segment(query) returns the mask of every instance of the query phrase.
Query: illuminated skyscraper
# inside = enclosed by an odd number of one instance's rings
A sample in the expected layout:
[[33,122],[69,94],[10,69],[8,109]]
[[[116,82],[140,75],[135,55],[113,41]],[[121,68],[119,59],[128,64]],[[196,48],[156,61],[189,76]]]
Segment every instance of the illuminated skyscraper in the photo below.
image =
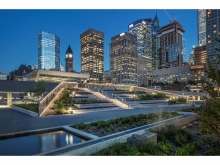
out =
[[137,68],[138,86],[145,85],[147,85],[147,79],[150,79],[150,77],[152,73],[152,30],[151,26],[152,22],[151,18],[147,18],[149,19],[139,19],[136,21],[130,24],[129,23],[128,29],[129,33],[134,35],[137,36],[137,45],[138,63]]
[[182,50],[183,46],[183,39],[182,39],[184,31],[183,26],[178,22],[174,20],[171,23],[160,28],[160,29],[157,34],[158,34],[159,40],[159,69],[166,68],[181,66],[183,62],[183,54]]
[[80,35],[81,45],[81,71],[82,73],[86,73],[90,75],[90,79],[89,77],[90,82],[98,83],[102,83],[103,82],[104,62],[104,33],[101,32],[93,29],[89,29]]
[[206,10],[204,9],[198,9],[197,12],[198,32],[198,45],[201,46],[206,44]]
[[158,69],[159,61],[158,55],[159,41],[158,43],[159,39],[157,33],[158,32],[160,28],[159,24],[159,20],[157,16],[157,12],[156,15],[154,19],[153,18],[152,29],[152,68],[153,70],[157,70]]
[[[220,10],[218,9],[209,9],[207,10],[206,11],[206,37],[207,43],[206,48],[207,52],[207,57],[213,66],[213,67],[217,67],[217,61],[218,63],[217,56],[220,53],[214,49],[216,48],[220,48],[220,43],[219,43],[214,39],[218,38],[219,40],[220,30]],[[219,65],[218,67],[220,67]]]
[[136,36],[126,32],[116,36],[111,38],[111,54],[110,52],[111,60],[111,71],[112,83],[114,84],[118,84],[137,85],[137,38]]
[[182,39],[182,54],[183,62],[187,61],[186,60],[185,58],[186,56],[186,47],[185,43],[186,45],[186,41],[183,37]]
[[60,40],[58,36],[54,34],[47,32],[43,31],[38,34],[38,69],[44,69],[48,70],[50,69],[59,71],[60,69]]

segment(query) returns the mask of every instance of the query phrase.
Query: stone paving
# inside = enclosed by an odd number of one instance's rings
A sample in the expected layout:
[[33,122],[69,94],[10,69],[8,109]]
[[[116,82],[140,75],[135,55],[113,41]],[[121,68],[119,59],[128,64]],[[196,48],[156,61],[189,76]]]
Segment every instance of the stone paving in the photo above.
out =
[[40,129],[54,127],[63,126],[72,124],[81,123],[91,122],[99,120],[104,120],[127,116],[144,113],[143,114],[162,111],[168,111],[172,110],[173,111],[180,110],[184,108],[188,108],[192,106],[190,105],[186,105],[184,106],[175,106],[157,107],[159,106],[152,107],[133,109],[112,110],[97,112],[93,112],[83,113],[68,115],[46,116],[47,117],[32,117],[21,113],[9,108],[0,108],[0,135],[30,130]]

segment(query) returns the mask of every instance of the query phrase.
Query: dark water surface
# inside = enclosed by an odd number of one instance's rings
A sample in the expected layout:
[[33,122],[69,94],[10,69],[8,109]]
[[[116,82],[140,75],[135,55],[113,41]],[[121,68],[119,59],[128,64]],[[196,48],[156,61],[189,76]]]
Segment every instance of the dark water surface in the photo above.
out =
[[86,140],[69,133],[61,130],[59,131],[47,132],[21,136],[20,137],[16,137],[5,139],[0,140],[0,156],[4,156],[8,155],[8,156],[12,155],[16,156],[25,155],[33,155],[48,151],[75,144],[80,143],[86,141]]

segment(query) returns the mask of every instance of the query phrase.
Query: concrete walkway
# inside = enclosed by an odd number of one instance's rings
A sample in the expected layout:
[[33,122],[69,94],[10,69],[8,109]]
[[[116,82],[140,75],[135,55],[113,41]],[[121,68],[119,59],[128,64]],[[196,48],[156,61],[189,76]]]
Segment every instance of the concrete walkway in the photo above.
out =
[[96,112],[81,113],[77,114],[69,115],[59,115],[55,116],[39,117],[32,117],[21,113],[9,108],[0,108],[0,135],[11,133],[24,131],[31,130],[47,128],[61,126],[69,125],[78,123],[82,123],[91,122],[99,120],[104,120],[127,116],[144,113],[143,114],[155,112],[166,111],[173,111],[180,110],[184,108],[188,108],[192,106],[190,105],[186,105],[188,106],[179,106],[171,107],[173,106],[163,107],[150,107],[146,108],[130,109],[115,110]]

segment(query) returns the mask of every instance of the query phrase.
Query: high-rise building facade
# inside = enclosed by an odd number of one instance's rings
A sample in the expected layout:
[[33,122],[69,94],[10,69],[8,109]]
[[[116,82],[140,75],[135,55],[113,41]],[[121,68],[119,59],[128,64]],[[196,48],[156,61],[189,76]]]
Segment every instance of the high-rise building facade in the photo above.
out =
[[73,53],[71,48],[70,45],[69,45],[66,52],[66,59],[65,57],[66,63],[66,72],[72,72],[73,70]]
[[197,18],[198,22],[197,20],[198,26],[198,45],[201,46],[206,44],[206,10],[204,9],[198,9],[197,12]]
[[110,43],[111,49],[110,57],[111,61],[111,71],[112,83],[115,84],[122,84],[133,85],[137,86],[137,56],[138,58],[137,51],[137,36],[131,34],[126,32],[125,32],[111,38],[111,45]]
[[47,32],[43,31],[38,34],[38,69],[55,70],[59,71],[60,67],[60,39],[57,35]]
[[90,75],[89,81],[92,82],[97,83],[101,83],[103,82],[104,62],[104,33],[93,29],[89,29],[80,35],[81,45],[81,71],[82,73],[86,73]]
[[137,60],[137,85],[140,86],[149,86],[151,83],[151,76],[152,72],[148,72],[150,71],[146,68],[151,67],[151,66],[152,65],[148,66],[149,65],[149,61],[153,59],[146,56],[142,56],[138,55]]
[[206,45],[201,45],[203,46],[198,46],[193,48],[194,56],[194,64],[197,65],[206,64],[207,62],[206,58],[207,60],[206,51]]
[[182,25],[178,22],[174,20],[171,23],[160,28],[160,29],[157,34],[158,34],[159,40],[159,69],[173,67],[181,66],[183,62],[182,42],[183,33],[185,32]]
[[219,40],[220,30],[220,10],[218,9],[210,9],[206,10],[206,39],[207,43],[206,48],[207,52],[207,57],[211,63],[213,67],[220,67],[218,64],[217,66],[218,61],[217,58],[217,54],[219,54],[219,52],[214,49],[216,48],[220,48],[220,43],[219,43],[214,39],[218,38]]
[[157,12],[156,15],[154,19],[153,18],[152,27],[152,68],[153,70],[157,70],[158,68],[159,60],[158,55],[159,41],[158,43],[159,39],[157,33],[158,32],[160,28],[159,24],[159,20],[157,16]]
[[[136,80],[138,80],[138,86],[143,85],[141,84],[147,85],[147,79],[150,79],[152,72],[152,26],[151,28],[152,23],[152,19],[150,18],[146,19],[139,19],[136,21],[130,24],[129,23],[128,29],[129,33],[134,35],[137,36],[137,52],[139,58],[139,64],[141,64],[142,65],[137,65],[137,76],[140,77]],[[139,57],[139,56],[143,56],[145,58]],[[141,59],[145,61],[140,61]]]
[[8,75],[1,72],[0,73],[0,80],[7,80],[8,76]]
[[194,51],[192,50],[188,60],[188,64],[190,65],[194,65],[195,64]]
[[182,54],[183,62],[187,61],[185,60],[186,56],[186,41],[183,37],[182,40]]

